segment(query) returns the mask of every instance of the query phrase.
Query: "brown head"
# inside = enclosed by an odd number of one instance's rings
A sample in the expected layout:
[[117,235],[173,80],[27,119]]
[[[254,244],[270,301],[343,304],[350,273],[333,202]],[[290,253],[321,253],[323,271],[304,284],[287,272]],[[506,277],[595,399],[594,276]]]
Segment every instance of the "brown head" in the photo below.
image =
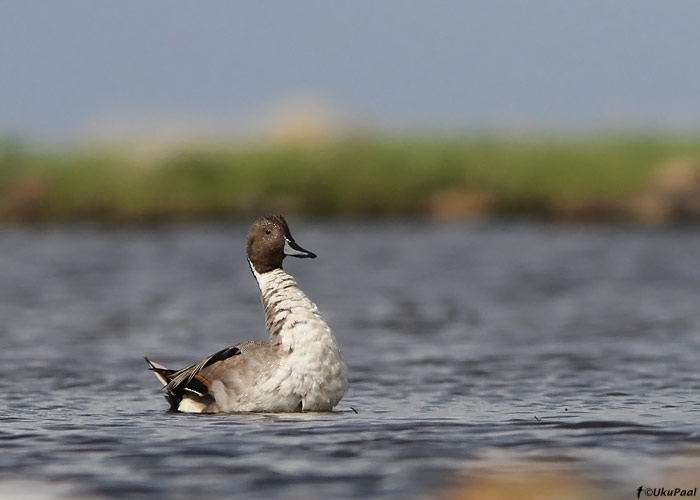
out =
[[264,216],[255,221],[248,232],[246,250],[251,265],[257,273],[262,274],[282,267],[283,257],[290,256],[301,258],[315,258],[316,254],[304,249],[295,242],[284,217],[280,215]]

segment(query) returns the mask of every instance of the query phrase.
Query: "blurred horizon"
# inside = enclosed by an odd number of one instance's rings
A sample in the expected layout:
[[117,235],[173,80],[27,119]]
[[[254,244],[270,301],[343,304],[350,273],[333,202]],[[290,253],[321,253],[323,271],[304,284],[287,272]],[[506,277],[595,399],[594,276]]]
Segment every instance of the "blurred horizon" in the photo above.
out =
[[318,0],[289,3],[249,1],[192,3],[179,0],[100,2],[77,0],[37,3],[0,1],[0,224],[90,220],[123,223],[232,217],[261,212],[375,218],[381,217],[480,218],[524,216],[547,220],[664,223],[700,220],[700,66],[693,64],[700,41],[700,4],[686,1],[663,4],[649,0],[615,2],[535,0],[407,2],[396,0],[331,3]]
[[69,0],[57,3],[0,2],[0,64],[3,82],[0,97],[0,137],[51,145],[94,144],[149,141],[173,143],[195,139],[220,141],[283,136],[299,127],[311,134],[355,130],[426,133],[567,134],[626,131],[689,135],[700,131],[700,104],[695,96],[700,85],[700,68],[693,63],[700,36],[694,24],[700,16],[700,4],[685,1],[663,4],[649,0],[610,3],[601,1],[572,2],[532,1],[406,3],[398,0],[341,4],[317,1],[285,4],[247,1],[232,3],[216,1],[203,4],[175,1],[93,3],[85,0]]

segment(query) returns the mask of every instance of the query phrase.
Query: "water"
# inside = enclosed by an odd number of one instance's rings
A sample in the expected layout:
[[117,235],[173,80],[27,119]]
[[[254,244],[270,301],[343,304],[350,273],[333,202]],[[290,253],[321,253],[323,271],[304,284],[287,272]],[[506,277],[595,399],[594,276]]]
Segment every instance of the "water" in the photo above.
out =
[[668,486],[669,470],[700,470],[700,306],[700,231],[695,229],[653,230],[548,227],[533,225],[323,224],[290,222],[297,241],[321,256],[314,261],[291,260],[286,267],[318,305],[335,331],[351,370],[351,390],[333,414],[237,415],[200,416],[168,413],[156,379],[147,371],[141,355],[178,367],[238,341],[264,338],[260,297],[243,255],[245,226],[213,225],[107,231],[93,228],[5,229],[0,232],[0,385],[0,498],[213,498],[419,498],[440,496],[458,482],[476,480],[495,471],[529,469],[572,474],[614,497],[633,498],[639,485]]

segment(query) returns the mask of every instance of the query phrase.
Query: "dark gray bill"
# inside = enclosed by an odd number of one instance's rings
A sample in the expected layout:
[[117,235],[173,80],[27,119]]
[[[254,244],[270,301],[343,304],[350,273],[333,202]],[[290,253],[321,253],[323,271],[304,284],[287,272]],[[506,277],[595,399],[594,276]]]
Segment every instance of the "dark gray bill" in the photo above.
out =
[[318,256],[316,254],[303,248],[296,243],[291,237],[285,237],[285,246],[284,250],[285,256],[288,256],[300,258],[315,258]]

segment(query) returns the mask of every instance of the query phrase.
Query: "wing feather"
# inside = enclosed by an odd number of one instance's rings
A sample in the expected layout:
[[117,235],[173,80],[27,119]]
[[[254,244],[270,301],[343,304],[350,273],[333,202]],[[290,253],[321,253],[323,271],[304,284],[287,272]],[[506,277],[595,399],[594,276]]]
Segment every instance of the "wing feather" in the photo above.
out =
[[171,409],[176,410],[185,393],[190,397],[199,400],[208,396],[208,392],[211,382],[199,373],[203,369],[217,363],[241,354],[240,349],[236,346],[231,346],[221,350],[197,363],[184,368],[180,370],[170,370],[146,357],[145,358],[150,368],[164,385],[164,389],[167,393],[166,397],[171,405]]

